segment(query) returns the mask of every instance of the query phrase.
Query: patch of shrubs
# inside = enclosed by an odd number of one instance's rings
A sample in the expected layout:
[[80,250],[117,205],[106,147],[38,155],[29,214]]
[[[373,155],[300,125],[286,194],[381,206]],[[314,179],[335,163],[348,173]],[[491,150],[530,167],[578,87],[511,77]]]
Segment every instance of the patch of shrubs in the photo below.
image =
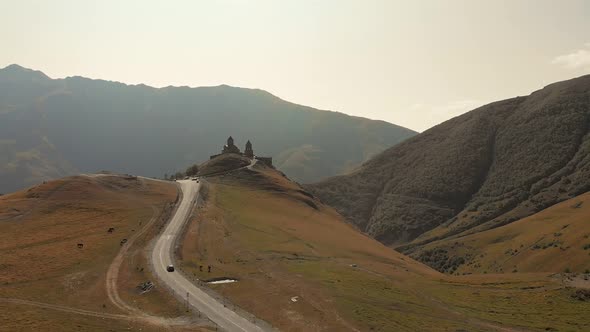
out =
[[419,260],[440,272],[453,274],[461,265],[466,264],[466,260],[464,257],[458,256],[449,257],[447,249],[437,248],[423,251],[418,257],[418,261]]
[[571,296],[573,298],[580,301],[590,301],[590,290],[586,289],[579,289],[575,291]]
[[505,255],[509,255],[514,256],[518,254],[518,249],[510,249],[512,248],[508,249],[504,252]]
[[560,241],[550,241],[552,242],[545,243],[535,244],[532,249],[534,250],[543,249],[543,250],[552,247],[561,247],[559,246],[563,243]]

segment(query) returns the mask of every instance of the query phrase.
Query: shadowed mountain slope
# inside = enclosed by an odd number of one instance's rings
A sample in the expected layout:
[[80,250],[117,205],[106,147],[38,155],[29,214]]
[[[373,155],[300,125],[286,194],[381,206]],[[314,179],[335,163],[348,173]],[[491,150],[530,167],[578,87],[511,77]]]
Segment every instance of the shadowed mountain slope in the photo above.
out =
[[393,245],[412,244],[397,248],[409,253],[414,246],[460,234],[467,234],[501,226],[530,215],[556,203],[576,196],[590,190],[590,137],[588,133],[590,117],[590,75],[578,78],[550,85],[525,97],[519,97],[489,104],[443,123],[376,156],[349,175],[339,176],[308,186],[310,190],[335,208],[361,229],[386,244]]
[[264,91],[224,86],[195,88],[181,87],[154,88],[143,85],[127,85],[115,82],[75,77],[52,79],[40,72],[12,65],[0,70],[0,191],[5,193],[43,180],[80,172],[94,172],[107,169],[119,172],[161,177],[165,174],[180,170],[185,165],[207,160],[210,155],[219,152],[228,135],[232,135],[242,150],[247,139],[252,140],[254,152],[274,157],[275,165],[298,181],[310,182],[347,171],[387,148],[415,134],[410,130],[384,122],[349,116],[341,113],[317,110],[287,102]]

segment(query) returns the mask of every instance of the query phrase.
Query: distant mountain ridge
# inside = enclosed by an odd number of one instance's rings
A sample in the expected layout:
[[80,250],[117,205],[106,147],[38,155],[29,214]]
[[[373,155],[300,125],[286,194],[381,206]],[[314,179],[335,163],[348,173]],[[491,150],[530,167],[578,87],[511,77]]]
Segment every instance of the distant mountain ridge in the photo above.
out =
[[307,187],[325,202],[333,206],[359,228],[384,243],[397,247],[401,252],[410,253],[421,246],[436,240],[453,238],[498,227],[530,215],[556,203],[590,191],[590,75],[550,85],[525,97],[514,98],[489,104],[445,122],[379,154],[350,174],[331,178]]
[[43,180],[84,172],[107,170],[151,176],[158,176],[184,169],[187,165],[205,161],[209,155],[219,152],[227,136],[232,135],[241,149],[249,138],[256,152],[274,157],[275,165],[292,178],[301,182],[310,182],[345,172],[385,149],[417,134],[411,130],[385,122],[350,116],[337,112],[323,111],[287,102],[263,90],[230,87],[226,85],[200,88],[178,87],[155,88],[144,85],[128,85],[116,82],[89,79],[77,76],[63,79],[51,79],[41,72],[13,65],[0,70],[0,192],[6,193]]

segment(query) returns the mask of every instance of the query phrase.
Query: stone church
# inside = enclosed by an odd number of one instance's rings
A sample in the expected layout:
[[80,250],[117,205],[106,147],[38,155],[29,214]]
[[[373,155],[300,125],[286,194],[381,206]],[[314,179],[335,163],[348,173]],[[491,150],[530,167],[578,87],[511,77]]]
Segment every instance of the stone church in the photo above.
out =
[[227,144],[223,146],[222,153],[222,154],[231,153],[241,154],[241,152],[239,148],[234,144],[234,139],[230,136],[227,140]]
[[228,154],[232,153],[241,155],[251,159],[255,159],[267,165],[272,167],[272,157],[266,157],[256,156],[253,149],[252,144],[248,139],[247,143],[246,143],[244,152],[242,153],[240,149],[235,145],[234,140],[231,135],[227,140],[226,144],[223,146],[221,154],[214,155],[210,156],[210,159],[213,159],[219,156],[224,154]]

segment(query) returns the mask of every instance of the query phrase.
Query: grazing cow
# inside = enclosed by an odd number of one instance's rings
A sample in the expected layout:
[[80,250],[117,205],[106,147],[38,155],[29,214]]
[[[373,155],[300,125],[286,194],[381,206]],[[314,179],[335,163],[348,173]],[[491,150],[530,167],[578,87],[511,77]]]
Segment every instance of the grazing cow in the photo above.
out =
[[126,237],[125,239],[121,240],[120,244],[121,246],[127,242],[127,241]]
[[83,243],[78,243],[77,246],[79,249],[82,249],[84,245]]
[[212,272],[211,271],[211,267],[209,264],[208,269],[208,273]]
[[115,229],[116,228],[111,227],[108,229],[108,233],[113,233]]

